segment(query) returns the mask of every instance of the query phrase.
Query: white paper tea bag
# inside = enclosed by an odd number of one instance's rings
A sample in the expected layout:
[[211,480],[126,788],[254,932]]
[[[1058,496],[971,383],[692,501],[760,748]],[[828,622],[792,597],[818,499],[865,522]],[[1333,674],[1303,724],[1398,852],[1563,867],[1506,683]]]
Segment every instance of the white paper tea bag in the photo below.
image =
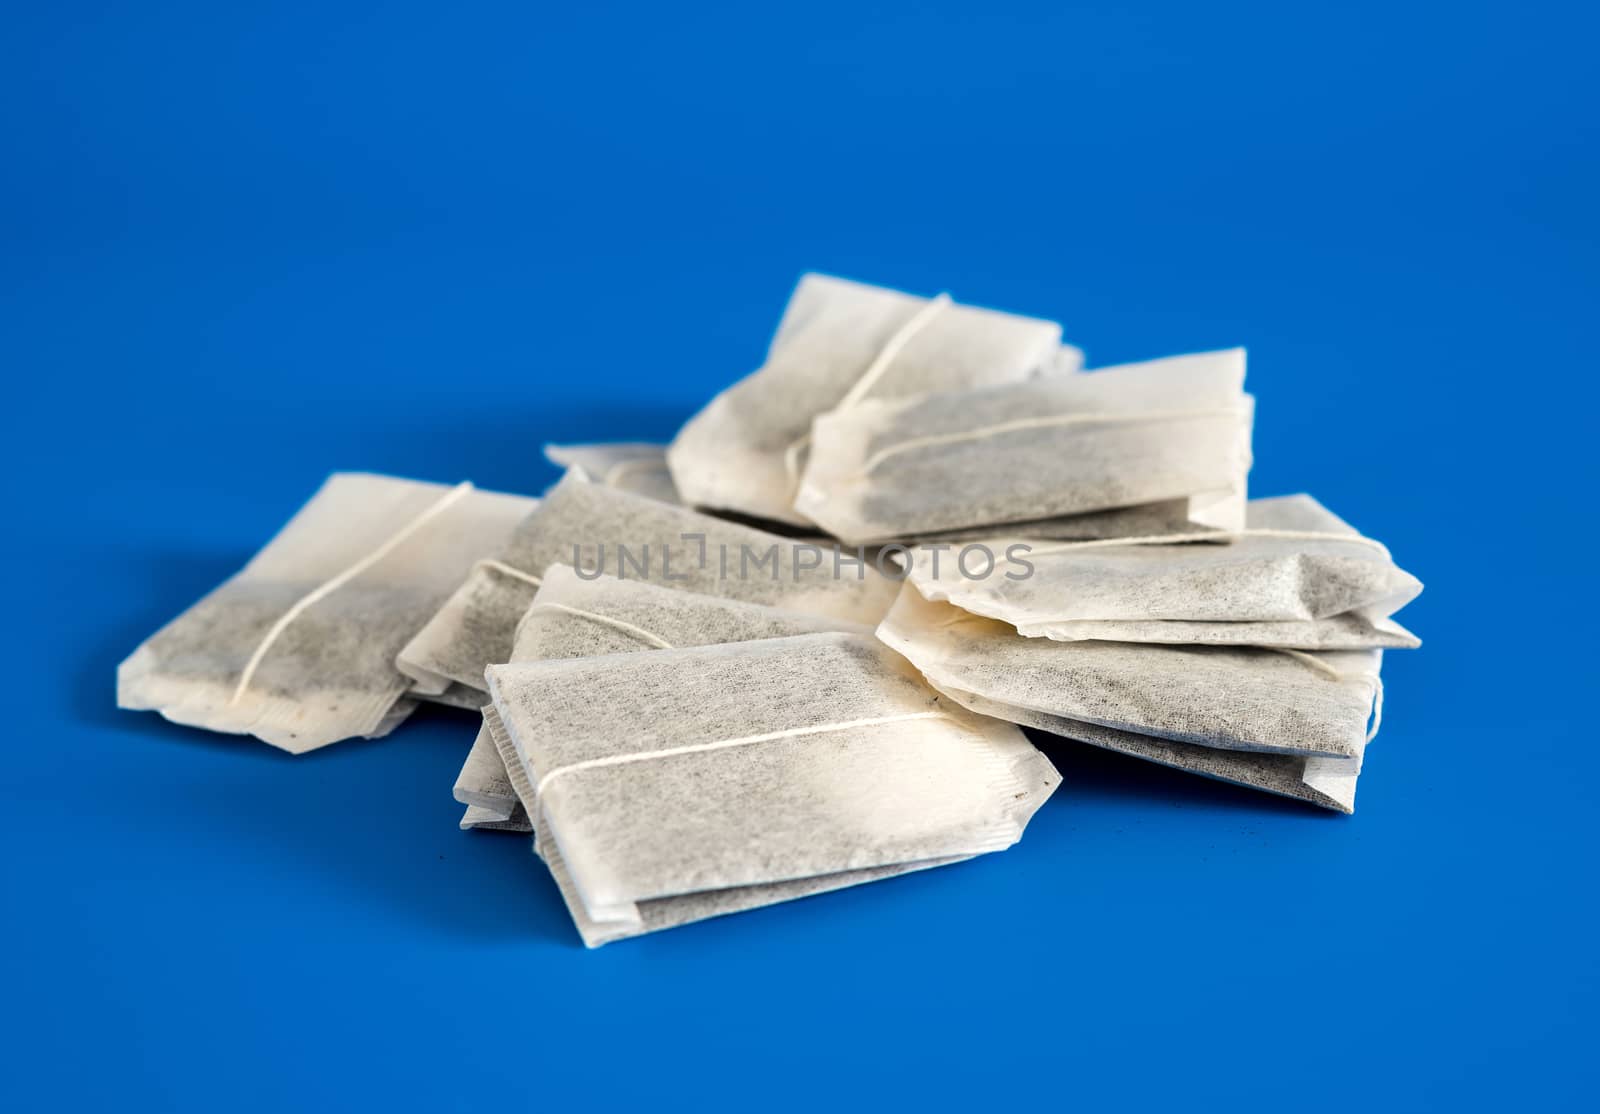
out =
[[671,471],[685,503],[803,526],[809,521],[795,511],[794,500],[814,417],[837,408],[851,408],[866,399],[896,398],[932,391],[950,391],[1019,380],[1044,370],[1059,373],[1082,364],[1079,351],[1059,344],[1061,329],[1056,323],[957,304],[943,296],[930,300],[887,289],[811,273],[801,278],[761,369],[725,390],[684,427],[667,451]]
[[519,834],[528,834],[532,828],[519,804],[514,813],[508,816],[502,816],[492,810],[486,809],[479,806],[467,806],[459,823],[460,830],[504,831]]
[[[504,743],[509,772],[536,827],[537,846],[558,872],[589,944],[759,902],[762,888],[836,884],[842,875],[972,856],[1009,847],[1058,782],[1054,769],[1014,726],[970,713],[937,697],[906,662],[865,635],[826,633],[695,648],[494,666],[487,671],[495,714],[487,721]],[[712,908],[656,919],[649,906],[668,901],[707,902]]]
[[1216,780],[1228,782],[1303,801],[1329,810],[1353,813],[1357,782],[1362,769],[1364,751],[1344,759],[1326,756],[1225,750],[1136,733],[1020,708],[1014,708],[950,686],[942,692],[972,710],[1070,739]]
[[415,705],[405,697],[411,681],[394,667],[395,654],[425,624],[478,559],[502,546],[535,501],[527,498],[368,474],[334,474],[268,545],[237,574],[147,640],[118,667],[118,705],[128,709],[153,709],[175,722],[231,733],[247,733],[296,754],[351,737],[380,735],[393,728]]
[[610,573],[618,577],[868,625],[875,624],[892,602],[899,585],[871,566],[838,561],[834,552],[588,481],[570,472],[518,527],[495,558],[480,562],[450,599],[402,651],[398,663],[423,692],[442,690],[451,682],[481,686],[484,666],[508,660],[517,623],[532,601],[547,567],[577,562],[587,573]]
[[[833,630],[871,635],[869,626],[672,589],[643,581],[621,580],[604,574],[588,580],[566,565],[549,567],[533,602],[519,622],[509,661],[549,660],[757,640]],[[487,809],[506,821],[521,811],[506,770],[486,733],[481,731],[455,784],[454,797],[463,804]]]
[[879,629],[879,638],[912,661],[936,688],[955,687],[1010,706],[1221,749],[1347,756],[1361,753],[1375,709],[1381,651],[1342,651],[1317,654],[1257,648],[1167,646],[1094,641],[1066,642],[1022,637],[1004,624],[925,600],[909,586]]
[[681,503],[666,462],[665,446],[645,443],[598,443],[577,445],[545,445],[544,454],[551,462],[564,469],[579,468],[596,482],[673,504]]
[[969,390],[893,399],[872,399],[819,417],[814,424],[811,451],[795,506],[798,512],[848,543],[868,543],[1183,500],[1189,521],[1227,531],[1241,528],[1253,404],[1243,392],[1245,352],[1235,349]]
[[1246,528],[1228,544],[1163,544],[1160,535],[1146,538],[1148,544],[1070,543],[1019,543],[1016,538],[991,539],[980,548],[1023,556],[1015,567],[990,567],[980,554],[966,561],[960,548],[919,546],[910,550],[910,580],[926,599],[952,603],[970,612],[1009,623],[1025,636],[1058,639],[1328,649],[1356,649],[1416,646],[1416,638],[1387,618],[1421,592],[1421,583],[1395,565],[1383,545],[1363,536],[1306,494],[1250,501]]
[[[487,727],[480,727],[453,788],[453,797],[469,809],[463,818],[462,828],[486,826],[488,821],[506,822],[519,812],[521,806]],[[520,830],[532,830],[530,824]],[[526,815],[520,818],[526,825]]]

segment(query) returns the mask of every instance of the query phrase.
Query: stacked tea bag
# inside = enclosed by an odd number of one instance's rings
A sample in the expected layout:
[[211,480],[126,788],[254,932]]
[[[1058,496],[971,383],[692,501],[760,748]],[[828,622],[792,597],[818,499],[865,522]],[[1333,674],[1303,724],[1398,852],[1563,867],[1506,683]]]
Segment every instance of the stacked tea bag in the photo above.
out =
[[1020,726],[1348,813],[1382,707],[1381,654],[1420,644],[1393,616],[1422,589],[1385,549],[1307,495],[1248,499],[1254,405],[1240,348],[1089,370],[1054,322],[810,274],[795,289],[761,368],[720,393],[665,446],[637,443],[546,446],[566,475],[538,500],[382,477],[337,475],[245,570],[148,640],[119,669],[119,703],[218,731],[247,732],[292,751],[389,731],[422,699],[473,710],[476,736],[463,724],[464,761],[454,786],[463,828],[528,834],[588,945],[972,858],[1012,845],[1060,779]]

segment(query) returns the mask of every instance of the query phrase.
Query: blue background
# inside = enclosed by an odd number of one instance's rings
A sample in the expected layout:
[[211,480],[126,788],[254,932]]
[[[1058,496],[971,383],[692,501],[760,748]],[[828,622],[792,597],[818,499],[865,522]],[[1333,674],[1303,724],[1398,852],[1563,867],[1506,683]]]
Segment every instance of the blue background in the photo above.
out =
[[[1588,635],[1597,272],[1596,20],[1587,4],[1220,4],[575,6],[452,4],[8,4],[0,50],[0,331],[6,495],[3,796],[3,1106],[253,1110],[302,1101],[466,1110],[853,1104],[889,1092],[916,1106],[1089,1108],[1126,1103],[1361,1109],[1579,1103],[1595,1090],[1594,651]],[[386,740],[348,743],[302,758],[113,709],[113,666],[144,637],[242,564],[332,469],[364,469],[533,491],[555,478],[539,452],[546,440],[665,438],[714,391],[756,365],[794,279],[810,268],[1060,319],[1096,364],[1246,343],[1258,406],[1256,493],[1308,490],[1389,546],[1429,589],[1403,616],[1427,646],[1389,656],[1387,720],[1350,819],[1067,745],[1051,748],[1067,782],[1014,850],[982,861],[585,952],[523,839],[458,832],[450,785],[473,731],[467,717],[432,709]]]

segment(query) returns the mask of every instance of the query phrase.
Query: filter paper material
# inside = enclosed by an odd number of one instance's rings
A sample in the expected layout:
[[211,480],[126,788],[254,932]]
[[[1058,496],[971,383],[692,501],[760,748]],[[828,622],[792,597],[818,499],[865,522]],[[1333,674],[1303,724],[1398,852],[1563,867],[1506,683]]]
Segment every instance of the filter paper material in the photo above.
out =
[[395,654],[428,620],[478,559],[503,545],[534,499],[368,474],[335,474],[246,567],[146,641],[118,667],[118,706],[156,710],[172,721],[229,733],[247,733],[297,754],[347,738],[387,733],[415,706],[405,695],[411,680],[394,667]]
[[424,690],[442,690],[451,682],[481,687],[484,666],[509,660],[516,624],[531,603],[546,570],[555,563],[575,564],[588,574],[609,573],[621,579],[640,580],[676,590],[714,595],[849,622],[875,624],[891,604],[898,586],[870,565],[841,565],[834,552],[587,481],[579,474],[569,474],[549,492],[535,512],[526,517],[494,559],[478,565],[427,625],[401,651],[399,665]]
[[960,549],[922,546],[911,550],[910,580],[926,599],[952,603],[970,612],[1009,623],[1025,636],[1057,639],[1270,646],[1315,650],[1416,646],[1418,640],[1387,617],[1421,592],[1421,583],[1394,564],[1384,546],[1365,538],[1306,494],[1251,501],[1245,530],[1226,544],[1030,544],[1002,538],[986,543],[991,550],[1020,554],[1023,561],[1002,571],[962,562]]
[[809,460],[795,504],[797,511],[847,543],[867,543],[1184,500],[1186,518],[1197,524],[1236,531],[1241,523],[1253,404],[1243,392],[1244,352],[1236,349],[996,386],[893,399],[871,399],[816,419]]
[[1056,374],[1079,366],[1082,354],[1060,344],[1060,326],[1050,322],[920,297],[822,275],[806,275],[796,289],[762,368],[724,391],[684,427],[667,451],[672,474],[686,503],[802,526],[809,521],[793,507],[814,416],[867,399],[895,398],[933,391],[955,391],[1023,379],[1044,369]]
[[506,763],[548,856],[559,856],[586,920],[632,932],[645,929],[640,902],[975,855],[1009,846],[1059,780],[1051,766],[1014,727],[941,701],[905,662],[865,635],[826,633],[687,649],[496,666],[487,671],[497,720],[514,761]]
[[1353,758],[1362,754],[1379,692],[1380,650],[1309,654],[1252,648],[1163,646],[1100,642],[1064,642],[1022,637],[1006,625],[923,599],[909,585],[877,633],[884,642],[913,662],[939,691],[960,690],[1018,711],[1024,710],[1212,748]]
[[[569,566],[557,565],[548,569],[534,600],[518,624],[510,661],[550,660],[748,641],[833,630],[871,634],[868,626],[676,590],[645,582],[620,580],[606,575],[586,580]],[[486,730],[480,731],[455,785],[455,798],[463,804],[480,806],[509,817],[517,798],[503,762]]]

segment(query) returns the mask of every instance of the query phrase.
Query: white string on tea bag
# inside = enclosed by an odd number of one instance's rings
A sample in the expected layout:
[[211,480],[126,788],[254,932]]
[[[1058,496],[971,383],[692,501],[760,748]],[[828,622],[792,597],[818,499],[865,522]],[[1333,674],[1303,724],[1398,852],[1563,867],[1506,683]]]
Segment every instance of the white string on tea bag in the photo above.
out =
[[796,511],[851,545],[885,541],[1180,500],[1188,500],[1187,517],[1218,528],[1238,529],[1242,510],[1253,403],[1243,392],[1244,352],[1234,349],[1023,382],[891,399],[873,399],[818,417],[812,428],[812,451],[795,504]]
[[[564,564],[549,568],[536,595],[518,625],[509,661],[552,660],[660,649],[672,649],[779,637],[832,630],[871,634],[870,626],[667,588],[652,583],[603,575],[588,580]],[[520,810],[505,767],[482,731],[455,784],[455,798],[465,805],[492,809],[504,821]]]
[[793,503],[813,418],[841,406],[853,406],[868,397],[887,398],[932,391],[958,390],[1021,379],[1042,371],[1063,372],[1081,364],[1081,352],[1060,344],[1060,327],[1055,323],[956,304],[943,295],[933,300],[821,275],[805,275],[796,288],[762,368],[721,393],[682,429],[666,454],[678,491],[689,504],[802,526],[809,521],[795,512]]
[[1246,528],[1233,534],[1229,545],[1195,545],[1189,536],[1155,536],[1045,544],[991,538],[985,549],[1017,555],[1015,568],[1002,569],[963,559],[959,548],[920,546],[910,550],[909,580],[926,599],[952,603],[972,613],[1007,622],[1022,635],[1068,641],[1088,640],[1281,647],[1311,650],[1417,646],[1417,639],[1387,617],[1419,594],[1421,583],[1395,565],[1383,545],[1363,536],[1308,495],[1253,500],[1248,507]]
[[429,618],[477,558],[500,547],[536,500],[376,475],[335,473],[283,529],[244,569],[151,637],[118,667],[118,706],[155,710],[173,721],[225,732],[250,734],[296,754],[343,739],[387,733],[415,704],[405,697],[411,681],[394,667],[394,655]]
[[651,904],[748,888],[758,904],[762,888],[895,868],[968,857],[1009,847],[1059,780],[1051,766],[1014,727],[941,702],[905,661],[864,635],[825,633],[685,649],[494,666],[487,670],[495,715],[488,718],[548,862],[557,862],[580,927],[604,926],[588,944],[708,914],[703,905],[651,913]]
[[580,469],[597,482],[672,504],[681,503],[666,462],[665,446],[645,443],[598,443],[574,445],[546,444],[543,452],[549,461],[564,469]]
[[450,681],[479,687],[485,666],[508,660],[516,625],[532,601],[542,575],[551,564],[577,565],[586,577],[608,572],[621,579],[645,580],[674,590],[696,592],[856,623],[875,624],[891,603],[899,586],[867,562],[846,564],[832,551],[591,482],[578,473],[568,473],[521,524],[493,560],[481,562],[433,618],[399,654],[399,666],[425,691],[444,689]]

